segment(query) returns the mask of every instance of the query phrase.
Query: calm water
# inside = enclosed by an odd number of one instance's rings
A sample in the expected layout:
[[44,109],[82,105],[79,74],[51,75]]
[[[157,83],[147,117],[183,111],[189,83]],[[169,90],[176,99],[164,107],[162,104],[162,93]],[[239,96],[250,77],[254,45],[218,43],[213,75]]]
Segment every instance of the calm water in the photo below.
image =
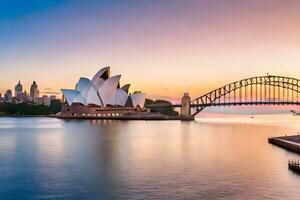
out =
[[300,159],[298,155],[291,153],[267,143],[267,137],[286,134],[295,134],[300,128],[300,117],[285,116],[255,116],[254,120],[249,117],[201,118],[194,122],[162,121],[66,121],[49,118],[0,118],[0,199],[144,199],[294,199],[300,199],[299,185],[300,177],[287,169],[287,159]]

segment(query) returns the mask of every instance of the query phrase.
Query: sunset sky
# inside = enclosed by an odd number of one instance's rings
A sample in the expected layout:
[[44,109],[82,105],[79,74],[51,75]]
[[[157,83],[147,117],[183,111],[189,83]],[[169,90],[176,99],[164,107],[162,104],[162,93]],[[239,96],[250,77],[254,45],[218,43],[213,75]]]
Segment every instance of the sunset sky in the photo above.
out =
[[189,91],[192,97],[196,97],[215,88],[239,79],[268,73],[300,78],[300,0],[294,0],[185,0],[35,0],[0,0],[0,67],[1,71],[0,90],[2,94],[8,89],[13,89],[19,78],[28,92],[32,80],[36,80],[41,91],[59,92],[61,88],[73,88],[80,76],[91,77],[100,68],[108,65],[112,67],[112,74],[122,74],[122,84],[131,83],[134,90],[142,90],[150,97],[165,97],[180,98],[185,91]]

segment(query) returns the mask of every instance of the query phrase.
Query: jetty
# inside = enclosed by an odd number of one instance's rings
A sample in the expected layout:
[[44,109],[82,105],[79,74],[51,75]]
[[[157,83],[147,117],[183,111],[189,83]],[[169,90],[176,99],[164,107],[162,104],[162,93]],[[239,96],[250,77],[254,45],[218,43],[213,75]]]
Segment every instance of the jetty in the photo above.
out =
[[268,142],[272,144],[285,149],[289,151],[295,152],[300,154],[300,135],[290,135],[292,136],[288,136],[274,137],[268,138]]
[[289,160],[288,163],[288,168],[293,171],[300,174],[300,164],[299,160]]

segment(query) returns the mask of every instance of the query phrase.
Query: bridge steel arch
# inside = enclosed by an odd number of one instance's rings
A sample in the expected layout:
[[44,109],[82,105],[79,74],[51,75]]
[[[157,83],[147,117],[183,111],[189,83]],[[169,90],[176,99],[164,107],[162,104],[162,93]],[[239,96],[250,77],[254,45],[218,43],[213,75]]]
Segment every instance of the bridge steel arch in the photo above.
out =
[[200,112],[207,107],[212,106],[240,105],[300,105],[300,80],[295,78],[280,76],[270,75],[265,76],[260,76],[248,78],[233,82],[209,92],[191,101],[191,107],[195,108],[196,112],[192,114],[195,116]]

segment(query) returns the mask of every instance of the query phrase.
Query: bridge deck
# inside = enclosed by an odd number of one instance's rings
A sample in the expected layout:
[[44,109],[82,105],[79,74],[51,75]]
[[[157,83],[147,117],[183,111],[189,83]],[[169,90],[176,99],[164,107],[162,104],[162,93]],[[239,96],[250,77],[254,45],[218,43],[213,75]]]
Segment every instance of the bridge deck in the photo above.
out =
[[[230,102],[216,103],[198,104],[191,104],[191,107],[196,108],[198,107],[199,108],[213,106],[232,106],[249,105],[300,105],[300,102],[283,102],[285,101],[277,102],[273,102],[260,101],[256,102]],[[158,108],[177,107],[181,107],[181,104],[157,104],[153,105],[149,105],[146,107],[151,108]]]

